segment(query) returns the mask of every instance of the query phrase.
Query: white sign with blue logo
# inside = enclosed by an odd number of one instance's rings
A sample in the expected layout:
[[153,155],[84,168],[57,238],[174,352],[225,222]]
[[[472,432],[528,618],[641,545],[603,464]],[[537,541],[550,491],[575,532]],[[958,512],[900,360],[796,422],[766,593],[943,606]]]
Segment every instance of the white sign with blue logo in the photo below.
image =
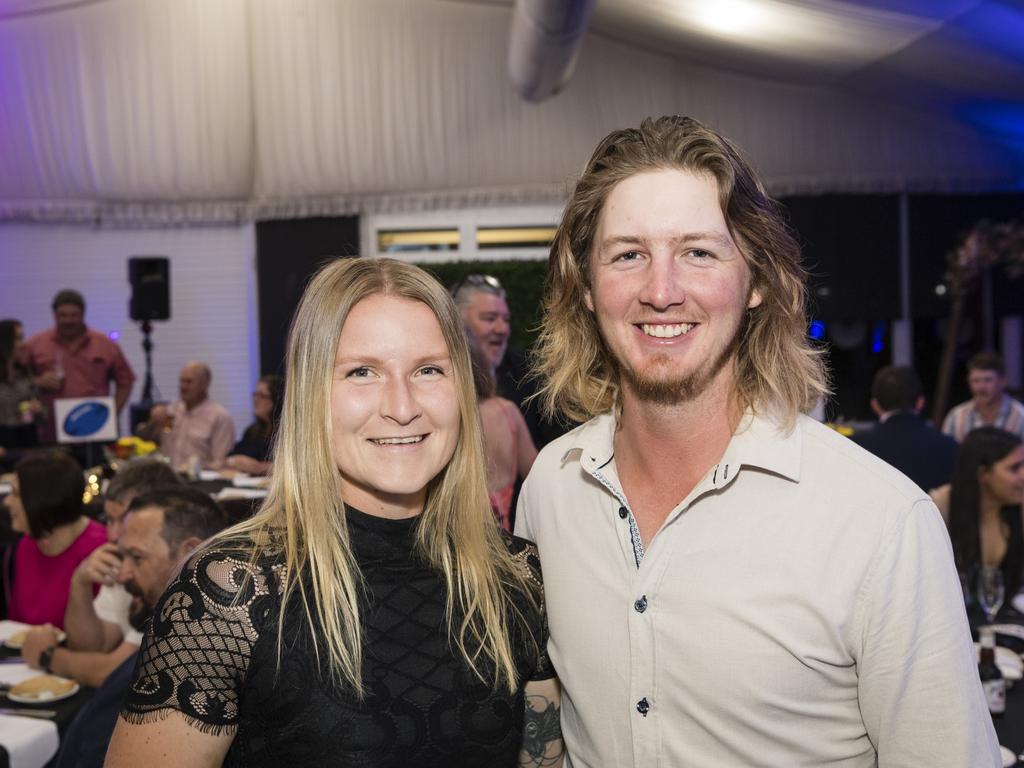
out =
[[54,404],[57,438],[58,443],[78,443],[98,441],[112,441],[117,439],[117,426],[115,405],[113,397],[72,398],[56,399]]

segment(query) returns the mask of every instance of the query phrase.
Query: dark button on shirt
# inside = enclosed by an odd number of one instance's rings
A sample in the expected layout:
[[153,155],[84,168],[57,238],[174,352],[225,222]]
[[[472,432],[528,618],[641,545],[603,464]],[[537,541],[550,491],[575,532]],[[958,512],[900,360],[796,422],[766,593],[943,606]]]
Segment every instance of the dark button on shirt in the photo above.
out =
[[634,603],[634,609],[639,613],[644,613],[646,609],[648,604],[645,594],[638,599]]

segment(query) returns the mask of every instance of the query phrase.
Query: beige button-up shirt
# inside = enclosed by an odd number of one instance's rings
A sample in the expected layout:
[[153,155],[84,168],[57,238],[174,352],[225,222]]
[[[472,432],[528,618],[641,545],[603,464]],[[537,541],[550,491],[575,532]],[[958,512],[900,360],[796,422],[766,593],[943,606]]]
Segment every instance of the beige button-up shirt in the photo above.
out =
[[235,432],[232,420],[225,407],[207,398],[190,411],[180,399],[171,406],[174,422],[172,428],[160,437],[161,450],[170,460],[171,466],[177,469],[187,464],[192,456],[198,456],[202,469],[216,469],[221,467],[235,441]]
[[550,628],[549,654],[564,687],[562,725],[571,768],[630,768],[731,766],[867,768],[874,765],[940,768],[1000,766],[997,742],[982,692],[948,535],[930,498],[901,474],[831,430],[803,416],[790,434],[782,434],[771,420],[747,415],[720,461],[676,507],[644,553],[615,470],[612,416],[600,416],[544,448],[521,493],[516,532],[539,545]]

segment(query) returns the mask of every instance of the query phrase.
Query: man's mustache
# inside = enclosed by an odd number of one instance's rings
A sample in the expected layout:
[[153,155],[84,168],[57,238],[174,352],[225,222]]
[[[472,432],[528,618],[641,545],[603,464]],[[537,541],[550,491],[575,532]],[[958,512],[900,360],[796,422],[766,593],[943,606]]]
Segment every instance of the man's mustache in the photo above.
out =
[[143,589],[133,580],[130,580],[123,583],[125,590],[135,597],[142,598],[144,597]]

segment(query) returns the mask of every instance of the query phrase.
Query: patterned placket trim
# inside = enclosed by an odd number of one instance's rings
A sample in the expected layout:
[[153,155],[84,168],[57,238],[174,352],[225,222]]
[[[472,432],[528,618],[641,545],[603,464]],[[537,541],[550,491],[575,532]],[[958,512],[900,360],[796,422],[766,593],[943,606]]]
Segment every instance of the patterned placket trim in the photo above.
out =
[[635,564],[639,568],[645,554],[644,547],[635,518],[625,498],[613,484],[600,472],[600,467],[592,471],[592,476],[596,479],[615,496],[621,506],[628,511],[628,523]]

